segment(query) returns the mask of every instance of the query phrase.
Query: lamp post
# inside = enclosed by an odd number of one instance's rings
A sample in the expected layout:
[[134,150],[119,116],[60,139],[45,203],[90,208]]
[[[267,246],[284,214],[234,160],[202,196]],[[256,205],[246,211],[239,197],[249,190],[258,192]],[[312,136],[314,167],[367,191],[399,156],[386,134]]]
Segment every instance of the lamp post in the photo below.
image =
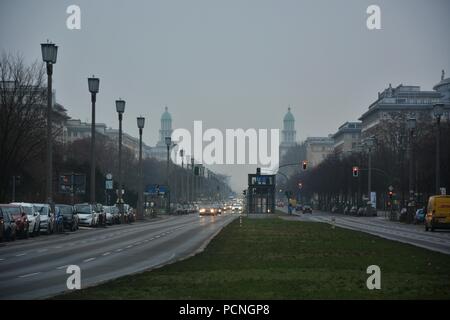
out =
[[409,159],[409,179],[408,183],[409,193],[409,198],[407,220],[408,223],[413,219],[415,211],[414,194],[415,194],[414,190],[414,186],[413,182],[414,176],[413,142],[414,130],[416,127],[416,117],[410,116],[407,120],[407,127],[409,131],[409,141],[408,145],[409,153],[408,151]]
[[169,187],[169,173],[170,155],[170,147],[172,143],[170,135],[169,137],[165,137],[165,142],[167,149],[167,154],[166,173],[166,185],[168,192],[168,194],[167,213],[171,212],[170,211],[170,195],[171,191]]
[[125,101],[121,99],[117,100],[116,101],[116,110],[118,114],[119,124],[119,165],[118,172],[119,170],[118,177],[119,175],[118,190],[118,199],[117,201],[119,205],[119,209],[122,222],[123,224],[124,220],[123,204],[122,195],[123,197],[122,188],[122,124],[123,114],[125,110]]
[[196,199],[196,186],[195,182],[196,178],[195,177],[195,169],[194,167],[195,161],[194,157],[191,157],[191,161],[192,179],[192,184],[191,188],[192,192],[192,201],[195,201]]
[[90,202],[94,205],[96,201],[95,196],[96,196],[95,191],[95,132],[96,134],[95,125],[95,111],[96,95],[99,90],[99,78],[93,76],[88,79],[88,87],[91,94],[92,111],[91,130],[91,145],[90,156],[91,160],[90,187]]
[[365,144],[367,148],[368,152],[368,203],[370,203],[370,208],[371,206],[371,188],[372,172],[371,153],[373,145],[374,145],[374,138],[372,137],[370,137],[366,139]]
[[191,192],[191,188],[189,167],[189,163],[190,155],[186,155],[186,182],[187,184],[186,193],[187,200],[190,204],[192,201]]
[[53,171],[52,154],[52,103],[53,105],[52,96],[52,84],[53,64],[55,64],[57,59],[57,50],[58,48],[55,44],[47,42],[41,44],[42,58],[46,64],[47,74],[47,148],[46,169],[47,173],[46,186],[46,199],[47,203],[52,204],[53,202],[52,192],[53,192],[52,182],[53,180],[52,175]]
[[142,135],[145,122],[145,118],[141,116],[137,118],[137,125],[139,129],[139,186],[138,191],[139,189],[138,200],[138,219],[143,219],[143,180],[142,159]]
[[407,127],[409,131],[409,141],[408,146],[409,146],[408,150],[409,162],[409,183],[408,185],[410,197],[410,201],[414,200],[413,199],[414,192],[413,187],[414,189],[413,179],[414,175],[413,170],[414,166],[413,165],[413,140],[414,130],[416,127],[416,118],[411,116],[407,119]]
[[435,185],[436,195],[440,194],[440,124],[441,118],[443,114],[443,104],[435,104],[433,110],[434,116],[436,120],[437,127],[436,138],[436,158]]
[[184,187],[184,155],[184,151],[182,148],[179,152],[181,158],[182,164],[182,171],[181,180],[181,197],[184,201],[186,198],[186,189]]

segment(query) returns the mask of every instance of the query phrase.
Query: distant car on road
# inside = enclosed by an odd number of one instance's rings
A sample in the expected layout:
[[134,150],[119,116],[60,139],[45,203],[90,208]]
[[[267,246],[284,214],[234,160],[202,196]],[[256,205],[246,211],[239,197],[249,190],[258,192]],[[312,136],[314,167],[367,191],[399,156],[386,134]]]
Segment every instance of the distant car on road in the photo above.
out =
[[3,241],[14,241],[16,238],[16,224],[14,220],[11,215],[11,205],[4,204],[0,204],[0,240]]
[[296,212],[298,212],[303,210],[303,206],[301,204],[297,204],[295,208]]
[[302,210],[303,212],[303,214],[309,213],[312,214],[312,210],[311,206],[307,205],[304,205]]
[[200,216],[210,215],[214,216],[218,214],[218,212],[216,208],[211,204],[207,203],[208,204],[203,204],[200,206],[199,213]]

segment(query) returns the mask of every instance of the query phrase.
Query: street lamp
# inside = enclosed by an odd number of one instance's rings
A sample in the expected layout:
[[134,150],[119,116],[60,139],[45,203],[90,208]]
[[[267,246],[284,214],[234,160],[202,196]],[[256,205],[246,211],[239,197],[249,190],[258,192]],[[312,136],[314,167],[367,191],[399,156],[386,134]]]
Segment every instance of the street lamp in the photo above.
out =
[[370,208],[371,206],[371,184],[372,172],[371,153],[375,140],[373,137],[370,137],[365,140],[365,144],[367,148],[368,152],[368,203],[370,203]]
[[52,160],[52,103],[53,105],[52,96],[52,84],[53,64],[55,64],[57,59],[57,52],[58,48],[55,44],[48,42],[41,44],[42,58],[46,64],[47,76],[47,150],[46,169],[47,173],[46,190],[46,199],[47,203],[51,204],[53,203],[52,192],[53,191],[52,182],[53,165]]
[[410,200],[413,200],[412,197],[414,193],[413,188],[413,175],[414,177],[413,168],[414,168],[413,163],[413,140],[414,130],[416,127],[416,123],[417,121],[415,117],[411,116],[407,118],[407,127],[409,131],[409,161],[409,186]]
[[[184,170],[182,170],[181,181],[181,198],[184,200],[186,200],[186,192],[187,188],[184,188]],[[179,152],[181,158],[182,164],[182,169],[184,169],[184,151],[182,148]]]
[[120,217],[121,215],[122,222],[124,222],[123,208],[123,204],[122,195],[123,197],[122,188],[122,124],[123,114],[125,110],[125,101],[121,99],[115,101],[116,105],[116,110],[118,114],[119,122],[119,169],[118,167],[119,172],[118,177],[119,175],[118,190],[118,199],[117,201],[119,205]]
[[433,108],[433,113],[436,120],[437,127],[436,138],[436,159],[435,184],[436,194],[440,194],[440,126],[441,118],[443,114],[443,104],[435,104]]
[[138,191],[139,189],[138,200],[138,219],[143,219],[143,180],[142,159],[142,134],[145,122],[145,118],[141,116],[137,118],[137,125],[139,129],[139,186]]
[[168,192],[168,198],[167,211],[169,214],[170,210],[170,198],[169,179],[169,172],[170,154],[170,147],[172,143],[171,137],[169,136],[167,137],[165,137],[165,142],[167,149],[167,154],[166,173],[166,184]]
[[88,88],[91,94],[92,111],[91,130],[91,147],[90,154],[91,160],[90,189],[90,199],[92,204],[95,204],[96,200],[95,199],[95,132],[96,134],[95,125],[95,111],[96,95],[99,90],[99,78],[93,76],[88,79]]

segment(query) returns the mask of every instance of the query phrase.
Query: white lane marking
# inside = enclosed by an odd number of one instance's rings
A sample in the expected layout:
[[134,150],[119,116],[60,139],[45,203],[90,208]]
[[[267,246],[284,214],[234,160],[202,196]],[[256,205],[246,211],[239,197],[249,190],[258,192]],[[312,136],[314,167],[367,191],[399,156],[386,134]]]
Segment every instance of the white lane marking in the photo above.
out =
[[133,245],[128,245],[126,248],[128,249],[133,247]]
[[117,252],[120,252],[124,249],[119,248],[119,249],[114,250]]
[[102,254],[102,256],[106,256],[112,253],[110,252],[106,252]]
[[41,273],[42,272],[34,272],[36,273],[32,273],[19,276],[17,277],[22,278],[29,277],[37,275]]
[[48,249],[41,249],[36,252],[40,253],[44,252],[49,250]]
[[90,258],[86,259],[82,262],[86,262],[84,263],[89,262],[94,260],[97,258]]
[[0,258],[0,261],[4,261],[6,259]]
[[63,247],[59,246],[55,246],[54,249],[61,249]]
[[18,257],[24,256],[27,254],[25,253],[21,253],[14,256]]
[[64,266],[60,266],[55,269],[60,270],[68,267],[70,265],[62,265]]

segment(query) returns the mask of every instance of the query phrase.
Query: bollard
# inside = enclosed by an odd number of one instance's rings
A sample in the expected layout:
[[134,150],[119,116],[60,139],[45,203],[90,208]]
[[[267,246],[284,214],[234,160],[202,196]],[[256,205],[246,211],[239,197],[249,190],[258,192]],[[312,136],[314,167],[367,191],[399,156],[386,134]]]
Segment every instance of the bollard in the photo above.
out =
[[331,222],[332,220],[332,229],[335,229],[335,224],[336,220],[335,217],[332,217]]

